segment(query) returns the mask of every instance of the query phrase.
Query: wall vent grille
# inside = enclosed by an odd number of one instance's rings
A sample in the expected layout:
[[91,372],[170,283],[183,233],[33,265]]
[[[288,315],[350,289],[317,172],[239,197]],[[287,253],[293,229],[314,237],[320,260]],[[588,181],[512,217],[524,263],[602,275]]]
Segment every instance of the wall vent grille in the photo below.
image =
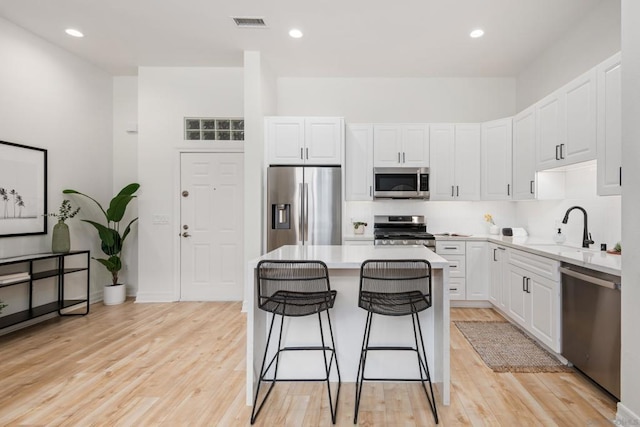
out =
[[232,17],[236,25],[241,28],[266,28],[266,24],[263,18],[253,17]]

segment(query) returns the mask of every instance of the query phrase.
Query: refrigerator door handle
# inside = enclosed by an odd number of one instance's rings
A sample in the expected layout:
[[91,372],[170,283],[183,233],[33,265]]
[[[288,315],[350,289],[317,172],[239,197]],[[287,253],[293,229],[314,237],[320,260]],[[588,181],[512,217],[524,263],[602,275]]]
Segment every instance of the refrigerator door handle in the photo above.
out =
[[303,199],[304,197],[303,212],[303,221],[304,231],[303,233],[305,241],[307,241],[309,237],[308,230],[308,221],[309,209],[308,205],[309,201],[308,193],[309,191],[308,187],[308,183],[304,183],[304,193]]
[[298,241],[302,243],[304,240],[303,222],[304,214],[304,188],[302,183],[298,183],[300,198],[300,205],[298,222],[300,231],[298,234]]

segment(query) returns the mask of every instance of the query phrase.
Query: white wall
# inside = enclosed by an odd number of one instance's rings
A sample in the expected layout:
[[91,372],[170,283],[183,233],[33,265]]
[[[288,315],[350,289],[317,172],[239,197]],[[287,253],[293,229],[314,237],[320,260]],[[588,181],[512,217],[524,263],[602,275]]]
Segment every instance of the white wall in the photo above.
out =
[[574,27],[569,28],[564,36],[539,55],[517,78],[517,112],[521,111],[602,61],[620,50],[620,23],[621,19],[620,0],[604,0],[587,15],[583,20],[576,22]]
[[[26,31],[0,18],[0,82],[0,140],[48,149],[48,212],[57,212],[63,198],[62,189],[72,188],[90,195],[99,200],[110,200],[112,188],[112,79],[107,73]],[[91,226],[78,220],[82,218],[97,219],[96,212],[80,198],[68,196],[74,206],[82,205],[81,214],[67,222],[70,228],[72,249],[90,249],[95,257],[100,255],[97,235]],[[51,233],[55,219],[49,219],[49,235],[4,238],[0,239],[0,257],[51,251]],[[102,285],[109,282],[110,276],[105,269],[92,261],[91,279],[92,299],[101,298]],[[11,313],[11,306],[4,312]]]
[[623,243],[622,304],[622,396],[617,416],[628,420],[631,415],[635,417],[634,423],[629,422],[625,425],[638,425],[640,421],[640,348],[640,335],[637,328],[640,323],[640,311],[637,306],[640,299],[640,222],[637,217],[640,210],[640,166],[640,128],[637,121],[640,116],[640,25],[640,3],[636,0],[622,0],[622,114],[623,194],[622,215]]
[[[184,141],[183,130],[184,117],[242,117],[244,113],[243,98],[243,70],[239,68],[224,68],[140,67],[138,77],[138,180],[141,185],[138,201],[139,277],[137,300],[145,302],[154,301],[176,301],[179,296],[179,267],[177,263],[179,247],[179,150],[194,149],[211,150],[217,143],[210,142]],[[152,217],[157,214],[170,216],[169,224],[152,224]],[[219,143],[226,147],[234,143]]]
[[[113,77],[113,163],[114,167],[113,180],[113,195],[125,186],[133,182],[137,182],[138,144],[137,124],[138,120],[138,103],[137,99],[138,85],[136,76]],[[138,227],[134,225],[131,232],[127,238],[122,256],[123,266],[119,276],[121,282],[127,284],[127,295],[136,295],[138,284]],[[137,216],[138,207],[136,201],[132,201],[127,210],[127,214],[123,220],[123,224],[128,224],[131,219]]]
[[433,122],[481,122],[509,116],[515,114],[515,78],[279,78],[277,115],[320,116],[343,116],[346,123]]

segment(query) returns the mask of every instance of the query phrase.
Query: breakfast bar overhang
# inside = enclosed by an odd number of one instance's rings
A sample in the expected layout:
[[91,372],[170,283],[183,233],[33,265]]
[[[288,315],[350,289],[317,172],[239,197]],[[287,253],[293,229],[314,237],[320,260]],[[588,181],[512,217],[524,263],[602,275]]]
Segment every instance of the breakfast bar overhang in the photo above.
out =
[[[423,246],[388,247],[357,245],[333,246],[292,245],[281,247],[249,262],[246,275],[247,285],[247,355],[246,402],[251,405],[262,360],[270,315],[258,309],[256,293],[256,266],[260,260],[321,260],[328,266],[331,288],[337,291],[336,303],[330,311],[336,340],[336,352],[343,382],[355,382],[367,312],[358,307],[359,276],[362,262],[368,259],[422,259],[430,262],[432,269],[432,307],[420,313],[427,354],[432,380],[440,393],[442,403],[449,406],[450,392],[450,353],[449,296],[448,292],[449,262]],[[405,378],[418,376],[414,355],[412,360],[406,355],[391,353],[372,358],[367,363],[367,370],[376,375]],[[377,334],[371,336],[371,340],[387,344],[405,344],[413,340],[410,316],[393,318],[375,318]],[[306,345],[319,339],[314,316],[285,320],[283,340],[289,345]],[[322,376],[320,368],[322,353],[315,355],[293,355],[287,359],[283,358],[278,370],[278,379],[316,373]]]

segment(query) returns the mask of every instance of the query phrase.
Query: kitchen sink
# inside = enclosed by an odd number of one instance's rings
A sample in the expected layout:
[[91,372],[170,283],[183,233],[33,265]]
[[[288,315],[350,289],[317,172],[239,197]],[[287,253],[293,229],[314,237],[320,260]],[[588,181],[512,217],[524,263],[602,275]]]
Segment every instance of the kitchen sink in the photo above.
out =
[[550,252],[557,253],[592,253],[596,252],[592,249],[558,244],[528,244],[525,246],[534,249]]

